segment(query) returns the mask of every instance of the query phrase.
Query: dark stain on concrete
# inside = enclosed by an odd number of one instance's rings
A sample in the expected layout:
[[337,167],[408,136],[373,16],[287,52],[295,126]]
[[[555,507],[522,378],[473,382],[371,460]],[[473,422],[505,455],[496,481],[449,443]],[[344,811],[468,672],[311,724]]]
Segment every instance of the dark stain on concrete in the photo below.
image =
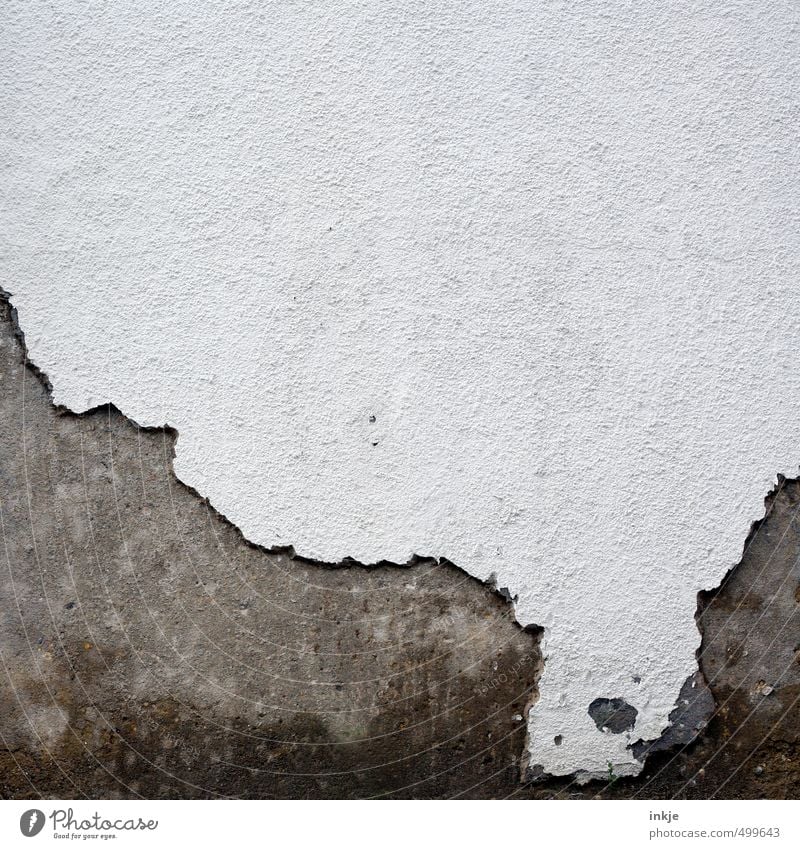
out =
[[109,405],[79,416],[52,406],[45,376],[27,364],[6,301],[0,297],[0,535],[0,661],[0,794],[4,797],[259,797],[320,798],[393,797],[712,796],[797,796],[800,674],[796,593],[800,486],[786,480],[770,498],[768,516],[752,534],[741,564],[714,594],[701,594],[698,621],[704,636],[699,661],[719,707],[706,730],[694,744],[650,756],[641,778],[579,786],[569,779],[520,782],[526,708],[535,698],[541,666],[538,631],[517,626],[507,600],[445,561],[419,558],[406,565],[319,564],[253,545],[171,472],[175,432],[137,427]]

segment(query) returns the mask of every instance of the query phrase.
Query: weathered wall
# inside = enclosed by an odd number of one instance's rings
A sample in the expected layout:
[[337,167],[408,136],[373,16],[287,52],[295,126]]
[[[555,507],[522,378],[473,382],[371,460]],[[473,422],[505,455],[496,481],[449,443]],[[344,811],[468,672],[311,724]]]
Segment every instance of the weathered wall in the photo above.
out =
[[169,794],[374,795],[386,792],[423,796],[466,791],[476,783],[513,785],[518,779],[525,735],[523,717],[541,667],[537,635],[519,628],[507,601],[453,567],[425,559],[405,567],[322,567],[256,548],[173,477],[174,434],[140,430],[108,407],[83,417],[55,411],[39,379],[25,368],[3,304],[0,337],[1,502],[3,536],[0,725],[4,753],[0,785],[5,793],[29,795],[33,789],[73,798],[85,793]]
[[447,564],[424,560],[404,567],[321,566],[257,548],[176,479],[171,468],[175,434],[139,429],[109,406],[81,416],[54,408],[39,377],[26,365],[3,301],[0,310],[0,525],[2,537],[0,580],[0,792],[4,797],[157,796],[397,797],[574,796],[799,796],[800,668],[799,485],[789,481],[769,503],[767,519],[752,533],[743,559],[718,592],[701,599],[699,621],[704,638],[700,661],[718,708],[697,744],[651,756],[642,777],[580,786],[569,780],[529,782],[523,768],[524,709],[534,699],[541,665],[537,633],[522,631],[503,597]]
[[591,2],[584,4],[324,0],[318,3],[194,3],[58,4],[25,1],[5,4],[0,81],[8,108],[2,151],[6,184],[0,225],[10,247],[0,255],[0,278],[17,306],[32,358],[52,382],[55,401],[77,413],[108,402],[141,426],[169,425],[177,432],[175,471],[254,543],[329,562],[445,559],[473,577],[507,589],[519,625],[541,627],[544,668],[527,728],[531,770],[557,775],[634,774],[636,744],[664,734],[684,682],[695,673],[700,635],[693,620],[697,591],[714,588],[739,557],[742,541],[778,474],[795,477],[800,459],[800,372],[793,366],[800,323],[796,204],[800,183],[794,132],[798,36],[793,9],[780,4]]

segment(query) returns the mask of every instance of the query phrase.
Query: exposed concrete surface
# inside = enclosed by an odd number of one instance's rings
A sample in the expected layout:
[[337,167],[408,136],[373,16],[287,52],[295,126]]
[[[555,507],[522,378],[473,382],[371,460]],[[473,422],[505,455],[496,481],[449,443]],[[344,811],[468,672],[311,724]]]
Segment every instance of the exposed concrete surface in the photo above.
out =
[[486,781],[488,789],[517,782],[525,739],[523,716],[540,670],[538,636],[517,626],[509,602],[452,566],[425,559],[405,567],[325,568],[256,549],[173,476],[173,435],[141,431],[108,407],[84,417],[56,412],[36,375],[22,365],[18,340],[11,334],[3,302],[0,368],[2,569],[0,576],[2,685],[0,689],[0,790],[6,795],[54,793],[71,798],[87,794],[344,796],[454,794]]
[[314,797],[587,796],[800,796],[798,701],[800,694],[800,572],[800,486],[790,481],[769,501],[769,516],[752,535],[742,562],[719,591],[702,599],[699,622],[704,635],[701,662],[720,710],[695,746],[650,757],[642,777],[580,786],[566,779],[520,783],[525,709],[534,697],[541,664],[537,636],[515,625],[508,602],[452,566],[423,560],[404,567],[323,567],[256,548],[173,476],[173,435],[139,429],[108,406],[80,417],[53,407],[38,376],[26,366],[4,302],[0,305],[0,515],[3,547],[0,586],[0,792],[4,797],[227,796]]
[[[508,588],[519,623],[544,626],[545,667],[529,728],[532,762],[555,774],[637,771],[630,743],[662,734],[684,681],[696,671],[696,591],[715,587],[739,557],[741,542],[778,473],[796,476],[800,457],[800,372],[795,366],[800,312],[798,277],[797,12],[790,3],[602,0],[580,4],[330,0],[309,3],[161,3],[60,5],[14,0],[3,5],[0,81],[10,113],[4,127],[1,279],[13,295],[35,361],[53,381],[55,399],[76,412],[108,401],[141,425],[171,424],[177,431],[176,472],[258,545],[288,545],[316,560],[407,561],[413,554],[447,558],[475,577]],[[587,710],[596,699],[622,700],[635,711],[635,727],[617,735],[599,731]]]

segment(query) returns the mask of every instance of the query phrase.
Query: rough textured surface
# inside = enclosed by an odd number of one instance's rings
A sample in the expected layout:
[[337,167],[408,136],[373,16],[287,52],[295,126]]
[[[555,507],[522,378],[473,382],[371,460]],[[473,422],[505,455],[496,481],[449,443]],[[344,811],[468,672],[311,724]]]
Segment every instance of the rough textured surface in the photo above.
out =
[[[9,110],[4,126],[3,285],[13,293],[35,362],[52,378],[56,401],[77,412],[109,401],[141,425],[169,424],[178,430],[176,472],[258,544],[287,545],[316,560],[406,561],[414,555],[444,557],[472,575],[509,589],[519,623],[544,626],[545,670],[529,726],[532,762],[555,774],[637,771],[629,744],[662,734],[684,681],[693,673],[699,636],[692,617],[697,590],[713,588],[739,557],[742,539],[779,472],[794,477],[800,458],[800,373],[795,366],[799,309],[796,199],[800,190],[796,137],[798,29],[790,6],[741,2],[510,4],[399,2],[246,3],[160,4],[60,6],[27,0],[5,4],[1,79]],[[619,735],[599,732],[586,709],[596,699],[622,699],[637,711],[635,728]]]
[[674,710],[670,714],[670,725],[660,737],[653,741],[637,741],[631,748],[636,757],[642,760],[656,752],[665,751],[692,743],[706,728],[710,717],[714,715],[716,706],[713,695],[702,673],[699,669],[684,683]]
[[453,566],[423,559],[406,567],[326,568],[257,549],[173,476],[174,434],[141,431],[109,407],[81,418],[53,408],[38,378],[22,364],[18,343],[4,320],[0,340],[0,423],[0,516],[4,549],[0,577],[0,656],[4,673],[0,690],[0,791],[29,797],[34,790],[74,799],[82,794],[344,796],[456,794],[476,785],[481,794],[518,782],[525,737],[524,714],[540,669],[538,635],[517,626],[509,603]]
[[643,776],[581,786],[567,780],[520,781],[525,708],[534,698],[541,665],[537,636],[514,624],[508,602],[452,566],[423,560],[406,567],[325,567],[257,549],[173,476],[173,434],[140,430],[108,406],[81,417],[52,407],[39,377],[23,365],[22,352],[0,303],[0,530],[2,534],[0,593],[0,794],[4,797],[204,797],[215,796],[324,797],[579,796],[800,797],[800,571],[800,485],[789,481],[768,502],[769,517],[753,531],[741,563],[718,591],[702,598],[698,622],[704,635],[700,661],[720,708],[698,743],[687,749],[650,756]]

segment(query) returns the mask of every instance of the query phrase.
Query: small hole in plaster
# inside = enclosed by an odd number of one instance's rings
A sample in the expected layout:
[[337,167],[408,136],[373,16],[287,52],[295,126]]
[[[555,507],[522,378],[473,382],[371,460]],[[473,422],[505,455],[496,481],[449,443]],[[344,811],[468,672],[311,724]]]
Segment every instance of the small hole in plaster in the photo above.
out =
[[561,745],[563,741],[563,736],[561,735],[556,735],[554,738],[554,744],[557,746],[561,746]]
[[632,679],[634,683],[638,684],[641,683],[641,676],[637,675],[634,675]]
[[376,422],[376,418],[374,415],[370,415],[369,417],[369,421],[370,423],[374,423]]
[[375,447],[379,444],[378,441],[372,441],[372,446]]

